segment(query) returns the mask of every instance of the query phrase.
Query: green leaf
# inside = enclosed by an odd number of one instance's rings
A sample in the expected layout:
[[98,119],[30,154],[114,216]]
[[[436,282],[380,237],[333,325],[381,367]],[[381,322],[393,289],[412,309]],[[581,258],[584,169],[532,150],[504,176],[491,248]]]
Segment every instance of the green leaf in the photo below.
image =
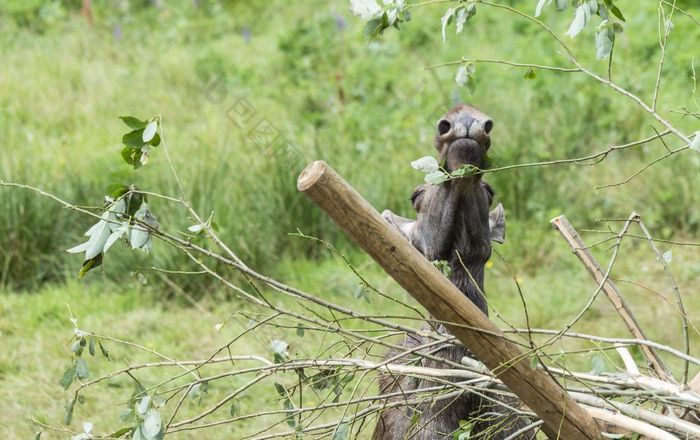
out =
[[[286,418],[286,422],[288,426],[292,428],[296,428],[297,424],[295,415],[291,415]],[[291,409],[293,408],[289,408],[287,409]]]
[[610,4],[612,5],[609,7],[610,12],[614,15],[619,19],[624,22],[626,21],[622,13],[618,7],[614,5]]
[[463,164],[456,170],[451,172],[450,175],[456,177],[460,177],[467,176],[475,174],[478,170],[478,168],[472,165],[468,164]]
[[367,285],[364,283],[359,283],[355,290],[353,295],[355,299],[360,299],[360,298],[364,299],[367,303],[371,303],[371,300],[368,291]]
[[131,232],[129,237],[129,241],[131,245],[132,249],[139,249],[145,246],[148,241],[150,235],[148,231],[144,227],[140,226],[133,226],[130,230]]
[[526,79],[528,80],[532,79],[535,79],[537,75],[535,70],[532,68],[528,68],[523,76],[525,80]]
[[444,15],[443,15],[441,19],[441,23],[442,35],[443,43],[446,42],[446,29],[452,21],[454,17],[456,10],[455,8],[448,8]]
[[355,375],[353,374],[348,374],[340,380],[340,383],[343,384],[347,384],[353,381],[355,377]]
[[106,189],[107,194],[114,199],[119,199],[124,195],[129,192],[130,188],[127,186],[120,184],[110,184]]
[[89,260],[104,252],[103,251],[106,243],[111,234],[110,221],[117,220],[108,212],[103,213],[103,219],[91,228],[88,232],[90,238],[87,243],[87,248],[85,252],[85,260]]
[[410,163],[411,167],[417,170],[427,173],[431,173],[439,170],[439,165],[437,161],[434,157],[430,156],[425,156]]
[[432,173],[426,174],[424,179],[426,183],[437,185],[442,183],[448,179],[448,178],[447,174],[446,174],[441,171],[437,171]]
[[162,438],[162,425],[161,418],[159,412],[155,408],[151,408],[147,413],[145,417],[141,427],[142,433],[146,439],[151,440],[156,440]]
[[[588,0],[588,9],[589,13],[587,17],[587,19],[589,19],[591,15],[596,13],[600,9],[597,0]],[[585,5],[585,2],[581,4]]]
[[86,362],[82,357],[78,357],[76,361],[76,374],[79,379],[87,379],[89,376],[89,370]]
[[236,417],[239,413],[239,407],[238,402],[234,399],[231,404],[229,411],[229,413],[231,417]]
[[157,147],[160,143],[161,142],[161,138],[159,134],[157,132],[152,139],[148,142],[151,146]]
[[348,424],[345,422],[341,422],[336,429],[335,433],[332,439],[333,440],[347,440],[349,437],[350,432]]
[[467,5],[458,7],[455,16],[456,34],[460,34],[463,31],[465,23],[472,17],[476,14],[476,7],[474,3],[470,3]]
[[271,348],[273,352],[274,353],[280,355],[286,355],[288,347],[287,343],[281,340],[272,340],[271,343]]
[[296,332],[297,336],[302,337],[304,336],[305,332],[305,328],[300,324],[298,324],[296,330]]
[[421,416],[421,412],[415,410],[410,420],[410,425],[411,429],[409,429],[409,432],[412,432],[412,428],[413,428],[418,425],[417,424],[419,421]]
[[89,242],[85,242],[74,247],[66,250],[66,252],[71,253],[82,253],[86,251],[88,247]]
[[566,33],[566,34],[572,38],[576,37],[581,31],[585,26],[587,22],[587,16],[589,16],[589,5],[585,3],[579,6],[578,6],[575,12],[575,17]]
[[126,163],[130,165],[134,165],[134,159],[135,149],[127,146],[128,147],[124,147],[121,151],[121,155],[123,159]]
[[34,439],[35,440],[40,440],[41,438],[42,432],[44,431],[39,431],[35,434]]
[[470,2],[466,7],[468,13],[470,18],[476,14],[476,3],[474,2]]
[[187,228],[189,232],[195,233],[195,234],[200,232],[204,230],[203,229],[202,225],[198,224],[195,224]]
[[141,426],[140,424],[139,426],[137,426],[132,435],[132,436],[131,440],[149,440],[143,435],[142,431]]
[[455,34],[459,34],[463,31],[465,23],[470,18],[465,7],[461,6],[462,7],[458,7],[454,17],[455,25]]
[[119,118],[130,128],[134,130],[142,129],[146,127],[147,123],[147,121],[142,121],[134,117],[128,116],[120,116]]
[[158,121],[154,119],[153,121],[152,119],[144,129],[142,133],[142,139],[143,143],[147,143],[151,141],[154,137],[157,132],[158,126]]
[[67,403],[64,408],[64,418],[63,423],[66,425],[70,425],[72,420],[73,415],[73,411],[76,401],[75,397]]
[[82,352],[82,348],[80,342],[80,340],[77,340],[72,343],[70,348],[72,352],[77,354],[79,356]]
[[700,153],[700,131],[696,131],[693,139],[690,145],[690,149],[691,149]]
[[596,56],[598,60],[604,59],[608,57],[612,51],[615,34],[612,30],[607,27],[602,27],[596,34],[595,40],[596,48]]
[[444,260],[436,260],[432,262],[433,266],[435,267],[442,272],[444,276],[449,278],[452,274],[452,270],[450,266],[448,261]]
[[107,252],[116,241],[124,235],[127,231],[127,226],[119,226],[111,233],[103,249],[103,254]]
[[59,383],[63,388],[64,390],[68,389],[75,379],[76,375],[76,369],[74,365],[71,365],[64,373]]
[[78,274],[78,278],[82,278],[91,270],[98,267],[102,264],[102,260],[103,254],[99,254],[91,259],[84,261],[84,262]]
[[540,362],[540,360],[538,356],[537,356],[534,355],[530,357],[530,368],[533,369],[533,370],[537,368]]
[[605,362],[603,358],[599,355],[594,355],[591,361],[592,368],[592,372],[597,375],[598,375],[602,374],[605,370]]
[[455,81],[458,85],[462,86],[465,86],[469,80],[469,75],[466,66],[463,66],[459,67],[455,76]]
[[364,35],[367,40],[370,41],[374,39],[380,35],[390,26],[388,17],[386,13],[383,13],[381,17],[375,18],[368,21],[365,26],[364,31]]
[[131,426],[127,426],[129,427],[124,427],[112,433],[107,436],[109,438],[117,438],[121,437],[130,432],[134,428]]
[[188,392],[188,398],[195,400],[201,397],[202,391],[202,384],[200,383],[196,383],[198,384],[193,385]]
[[470,93],[473,93],[475,84],[474,79],[474,75],[476,71],[476,67],[474,63],[469,62],[469,63],[459,67],[456,73],[455,78],[455,82],[459,85],[467,88]]
[[312,377],[311,386],[313,389],[320,390],[326,389],[330,386],[330,382],[329,377],[334,374],[335,374],[335,370],[324,370],[313,376]]
[[561,11],[565,10],[568,5],[568,0],[556,0],[556,7],[557,11]]
[[[133,249],[140,249],[146,252],[150,251],[152,243],[151,235],[148,229],[141,225],[135,225],[130,229],[129,242]],[[154,229],[158,229],[159,225],[157,219],[152,215],[146,202],[143,202],[139,208],[134,214],[134,218],[139,221]]]
[[668,251],[664,253],[662,257],[665,264],[669,264],[672,260],[672,251]]
[[119,416],[119,420],[123,422],[130,422],[135,420],[135,412],[133,408],[128,408],[122,412]]
[[105,348],[101,342],[102,341],[98,341],[98,344],[102,354],[108,361],[111,361],[110,355],[108,350]]
[[547,5],[551,4],[552,0],[539,0],[535,10],[535,17],[539,17],[541,14],[542,10],[545,5]]
[[151,396],[146,395],[146,396],[141,399],[136,407],[136,411],[138,415],[144,416],[148,411],[151,401]]
[[287,395],[286,388],[285,390],[284,386],[278,383],[274,383],[274,385],[279,395],[284,397],[285,396]]
[[137,129],[139,130],[134,130],[126,134],[122,138],[122,143],[127,146],[134,148],[141,148],[144,144],[143,137],[144,129]]
[[88,346],[90,355],[93,356],[95,355],[95,341],[94,337],[90,337]]

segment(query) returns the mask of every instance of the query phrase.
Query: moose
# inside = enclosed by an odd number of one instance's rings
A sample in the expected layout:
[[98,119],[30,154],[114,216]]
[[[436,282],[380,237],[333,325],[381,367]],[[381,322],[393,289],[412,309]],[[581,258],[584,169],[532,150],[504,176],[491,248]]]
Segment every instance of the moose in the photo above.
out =
[[[505,214],[501,203],[489,213],[494,196],[492,189],[481,177],[478,172],[459,178],[451,179],[438,185],[424,184],[417,187],[410,198],[417,215],[417,220],[403,218],[386,209],[381,215],[430,261],[443,260],[449,264],[449,280],[484,313],[488,314],[487,301],[484,295],[484,268],[491,254],[491,241],[503,243],[505,234]],[[532,439],[536,434],[525,429],[531,422],[516,412],[517,401],[493,397],[487,398],[485,393],[466,391],[456,399],[427,399],[419,404],[391,405],[380,414],[372,440],[396,440],[400,439],[429,440],[451,439],[460,428],[460,421],[465,420],[471,425],[469,439]],[[486,166],[493,120],[472,105],[461,104],[453,108],[439,119],[434,144],[438,154],[438,160],[444,170],[451,173],[464,165],[470,165],[483,170]],[[380,375],[379,382],[381,395],[437,386],[439,382],[423,379]],[[471,357],[470,351],[461,345],[446,344],[430,352],[440,358],[458,363],[465,357]],[[419,336],[407,336],[403,343],[404,351],[428,342]],[[444,369],[444,362],[424,358],[419,361],[421,366]],[[391,350],[386,358],[401,356],[402,350]],[[448,330],[441,324],[433,327],[437,332],[447,334]],[[411,362],[407,355],[400,358],[399,362]],[[398,402],[406,397],[399,397],[389,401]]]

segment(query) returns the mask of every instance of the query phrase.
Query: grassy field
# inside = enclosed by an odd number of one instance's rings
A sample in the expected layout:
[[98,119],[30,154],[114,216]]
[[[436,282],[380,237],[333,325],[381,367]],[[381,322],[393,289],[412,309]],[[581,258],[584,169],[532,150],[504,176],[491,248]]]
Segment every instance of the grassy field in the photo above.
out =
[[[30,295],[4,292],[0,296],[0,334],[4,348],[0,354],[0,385],[4,397],[0,401],[0,435],[4,438],[27,438],[40,429],[33,420],[59,426],[63,416],[63,407],[72,394],[63,391],[57,383],[70,361],[69,339],[72,335],[71,312],[77,319],[81,329],[121,340],[135,342],[178,360],[205,359],[227,341],[244,332],[250,317],[256,317],[258,311],[240,302],[208,296],[198,301],[196,306],[184,306],[181,299],[165,300],[163,291],[135,283],[118,287],[109,281],[48,286]],[[562,243],[553,250],[556,262],[532,275],[517,273],[533,328],[560,329],[581,309],[595,289],[595,285]],[[621,290],[632,306],[643,327],[654,340],[680,348],[680,324],[671,291],[658,264],[644,243],[627,242],[615,277],[634,280],[643,288],[620,281]],[[370,314],[412,316],[394,302],[373,294],[365,301],[354,296],[358,280],[339,259],[329,258],[322,263],[285,261],[278,266],[280,280],[321,295],[328,300]],[[288,342],[294,358],[310,358],[323,354],[333,358],[334,337],[322,332],[307,331],[302,338],[294,330],[269,326],[256,331],[254,336],[245,337],[232,346],[233,354],[251,354],[271,358],[270,341],[280,338]],[[85,421],[90,421],[98,432],[123,426],[118,417],[126,407],[126,400],[134,385],[128,378],[120,377],[84,393],[86,402],[76,408],[72,428],[76,429]],[[506,328],[525,326],[525,315],[511,275],[497,258],[487,271],[487,291],[492,307],[491,315]],[[700,279],[700,270],[694,262],[697,251],[690,249],[674,248],[673,268],[684,296],[691,321],[697,321],[700,298],[693,290]],[[613,307],[601,296],[573,331],[625,338],[627,333]],[[109,362],[99,356],[87,358],[92,378],[131,364],[158,361],[155,356],[122,344],[105,341],[113,361]],[[239,438],[281,420],[270,415],[248,424],[244,421],[206,430],[173,434],[180,438],[216,439],[226,437]],[[242,414],[278,408],[280,399],[269,382],[259,386],[237,399]],[[383,292],[408,303],[410,298],[372,262],[359,255],[354,260],[362,275]],[[245,383],[244,377],[213,383],[202,402],[187,402],[180,416],[194,415],[212,405],[230,389]],[[594,355],[605,359],[605,371],[615,373],[623,367],[614,352],[590,352],[567,356],[567,367],[580,371],[591,371]],[[154,384],[175,373],[171,368],[136,374],[143,383]],[[561,350],[596,349],[588,343],[572,340],[551,347],[549,351],[554,358]],[[278,294],[270,296],[276,304],[294,309],[296,301]],[[295,373],[285,373],[274,379],[287,385],[295,382]],[[228,406],[213,414],[212,421],[228,418]],[[692,327],[691,340],[694,348],[700,341],[700,334]],[[232,314],[236,315],[219,331],[214,327]],[[42,438],[63,438],[61,434],[46,432]],[[681,364],[671,361],[675,372],[681,371]],[[346,325],[359,328],[363,323],[350,321]],[[331,412],[324,416],[330,420],[340,414]],[[318,396],[311,396],[307,403],[317,403]],[[215,367],[208,372],[223,371]]]
[[[79,205],[99,206],[108,184],[133,183],[143,189],[177,196],[178,190],[161,150],[156,149],[149,165],[135,172],[119,160],[120,138],[126,129],[117,116],[163,117],[167,144],[190,199],[203,216],[213,212],[225,240],[250,266],[323,298],[371,314],[391,316],[411,314],[389,298],[356,295],[359,280],[321,245],[289,235],[297,230],[335,243],[373,284],[390,297],[410,303],[408,296],[295,190],[294,179],[306,160],[326,159],[377,207],[409,215],[408,195],[421,178],[408,162],[431,153],[435,111],[458,101],[472,102],[495,118],[493,157],[495,166],[579,156],[654,134],[651,120],[628,101],[577,75],[542,72],[528,81],[519,70],[495,64],[479,65],[473,95],[454,83],[455,68],[423,69],[464,56],[555,64],[563,62],[549,41],[530,24],[481,8],[465,35],[440,41],[441,7],[426,8],[401,30],[368,45],[362,38],[362,22],[349,14],[346,2],[266,2],[168,1],[162,9],[126,0],[112,4],[95,0],[93,27],[77,14],[74,3],[0,0],[0,50],[0,179],[38,186]],[[189,258],[158,242],[150,255],[114,248],[103,267],[77,282],[80,258],[62,251],[80,242],[91,221],[27,190],[0,189],[0,438],[30,438],[39,428],[32,420],[60,426],[68,395],[58,384],[70,361],[71,312],[84,330],[140,344],[177,359],[202,359],[246,329],[250,317],[258,314],[209,277],[147,274],[148,285],[141,285],[129,272],[153,266],[174,271],[194,270]],[[660,141],[611,157],[596,166],[564,166],[515,170],[487,176],[508,213],[508,242],[498,249],[514,269],[523,290],[532,327],[559,329],[586,303],[596,287],[547,222],[556,215],[565,213],[578,228],[606,228],[595,219],[624,217],[638,210],[656,238],[696,241],[700,230],[700,156],[687,151],[662,162],[625,185],[598,190],[594,186],[622,180],[667,150]],[[652,339],[681,349],[680,322],[669,283],[646,242],[627,238],[613,275]],[[651,96],[657,63],[656,3],[619,0],[628,22],[616,45],[615,81],[647,99]],[[696,56],[700,27],[685,16],[677,16],[658,108],[683,129],[697,129],[696,121],[669,112],[689,103],[693,87],[691,60]],[[264,327],[234,344],[233,353],[271,357],[270,340],[285,339],[296,357],[331,355],[336,339],[322,332]],[[122,426],[118,419],[134,383],[120,377],[87,393],[85,403],[76,407],[72,430],[89,420],[100,433]],[[487,268],[487,290],[495,318],[504,326],[525,326],[525,314],[510,272],[495,255]],[[661,244],[662,250],[674,253],[671,265],[692,321],[700,305],[698,247]],[[573,330],[609,336],[627,336],[612,307],[601,297]],[[130,364],[158,360],[142,350],[107,340],[113,359],[88,358],[92,378]],[[264,119],[303,157],[292,161],[273,147],[259,147],[247,134]],[[281,407],[272,381],[240,398],[241,413]],[[151,205],[165,230],[182,231],[193,222],[181,208],[157,199]],[[244,421],[206,431],[178,433],[181,438],[239,438],[261,428]],[[246,378],[214,384],[202,402],[186,402],[182,417],[202,411]],[[582,60],[604,73],[608,65],[595,61],[590,28],[570,43]],[[231,108],[244,101],[256,109],[252,123],[237,124]],[[542,18],[558,32],[565,32],[570,17],[549,12]],[[569,366],[585,372],[591,368],[591,353],[568,356]],[[273,302],[303,312],[298,301],[272,292]],[[551,348],[551,356],[588,345],[570,341]],[[621,364],[614,353],[601,352],[608,372]],[[167,372],[147,371],[138,378],[156,384]],[[532,13],[535,2],[511,2]],[[589,244],[604,238],[591,232],[584,237]],[[688,1],[682,5],[700,17],[699,9]],[[66,434],[46,432],[42,438],[65,438]],[[700,341],[694,326],[690,331],[693,346]],[[234,316],[219,332],[214,325]],[[611,254],[599,248],[596,252],[605,261]],[[279,421],[267,415],[259,424]],[[294,374],[280,379],[293,384]],[[364,323],[349,321],[351,329]]]

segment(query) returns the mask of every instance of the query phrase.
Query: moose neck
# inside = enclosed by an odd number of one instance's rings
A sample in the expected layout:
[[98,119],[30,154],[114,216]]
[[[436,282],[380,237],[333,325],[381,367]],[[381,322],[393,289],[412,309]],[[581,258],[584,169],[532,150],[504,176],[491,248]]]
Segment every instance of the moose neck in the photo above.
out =
[[484,295],[484,267],[491,254],[489,219],[488,216],[489,200],[479,181],[469,181],[466,178],[464,182],[458,182],[445,190],[456,192],[449,199],[453,200],[454,218],[452,244],[448,261],[452,271],[450,279],[483,313],[488,314],[486,299]]

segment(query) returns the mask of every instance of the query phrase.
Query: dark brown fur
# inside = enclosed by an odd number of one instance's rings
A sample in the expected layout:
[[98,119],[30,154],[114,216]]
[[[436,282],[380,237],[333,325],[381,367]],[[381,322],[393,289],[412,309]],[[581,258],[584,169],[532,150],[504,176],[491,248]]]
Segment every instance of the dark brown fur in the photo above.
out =
[[[476,305],[488,315],[486,299],[483,294],[484,267],[491,254],[491,240],[502,241],[504,216],[501,205],[489,215],[489,209],[494,197],[490,187],[477,176],[471,176],[435,185],[420,185],[411,197],[417,216],[416,222],[396,215],[387,210],[382,215],[405,235],[407,239],[431,261],[444,260],[449,263],[451,270],[450,280]],[[490,401],[471,391],[455,398],[432,401],[428,398],[424,403],[396,407],[385,410],[380,416],[373,435],[373,440],[434,440],[451,439],[461,420],[471,422],[472,426],[470,439],[503,439],[527,425],[528,420],[514,415],[508,407],[518,406],[518,402],[502,400]],[[483,169],[486,164],[486,153],[490,145],[491,120],[476,108],[468,105],[459,105],[448,112],[439,121],[435,143],[440,163],[449,171],[454,171],[464,164],[470,164]],[[382,375],[379,380],[381,394],[432,387],[440,384],[431,380]],[[433,352],[438,356],[455,363],[472,354],[461,345],[446,345]],[[429,342],[417,337],[409,337],[404,342],[404,350]],[[422,359],[419,365],[434,368],[445,368],[444,362]],[[517,437],[530,440],[535,434],[528,432]],[[392,351],[387,354],[387,358],[399,355],[402,351]],[[403,401],[405,397],[389,399],[393,402]],[[410,362],[409,356],[405,356],[399,362]],[[441,324],[437,331],[448,333]]]

